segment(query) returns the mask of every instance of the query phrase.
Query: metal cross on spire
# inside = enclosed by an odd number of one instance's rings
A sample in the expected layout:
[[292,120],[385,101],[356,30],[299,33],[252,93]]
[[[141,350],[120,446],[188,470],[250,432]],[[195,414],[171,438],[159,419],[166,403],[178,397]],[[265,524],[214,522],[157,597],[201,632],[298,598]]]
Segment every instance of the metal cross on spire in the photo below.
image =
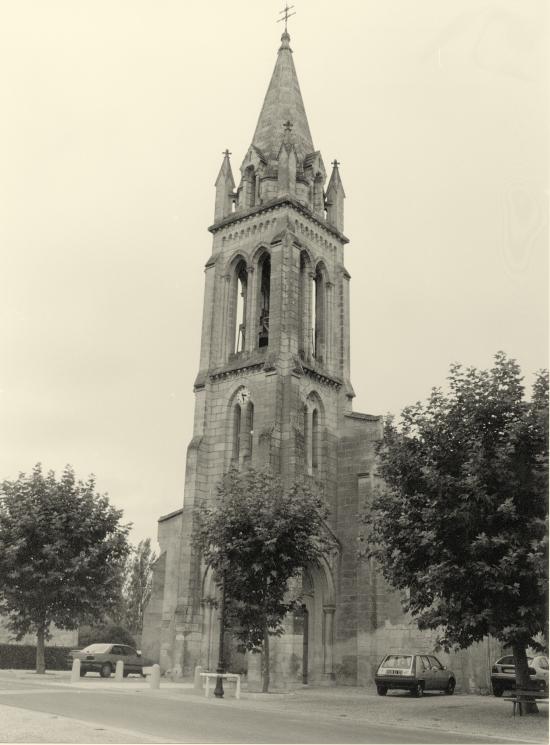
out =
[[296,6],[292,6],[294,5],[289,6],[286,4],[284,9],[278,13],[280,15],[284,14],[284,17],[277,20],[279,21],[276,22],[282,22],[284,19],[285,25],[285,34],[287,31],[287,26],[288,18],[291,16],[296,14],[296,11],[292,12],[288,12],[291,10]]

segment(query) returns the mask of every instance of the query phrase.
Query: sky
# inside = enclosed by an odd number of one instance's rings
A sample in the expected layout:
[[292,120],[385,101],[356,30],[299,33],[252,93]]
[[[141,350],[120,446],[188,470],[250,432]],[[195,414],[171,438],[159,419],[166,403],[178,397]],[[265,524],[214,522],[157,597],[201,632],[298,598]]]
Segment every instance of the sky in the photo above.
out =
[[[198,370],[204,265],[210,256],[215,182],[225,148],[230,148],[235,175],[250,143],[274,65],[282,29],[280,0],[202,0],[0,0],[0,283],[0,478],[14,478],[38,462],[59,472],[70,462],[80,478],[94,472],[98,486],[133,524],[132,541],[156,537],[156,519],[182,506],[186,447],[192,435],[194,379]],[[433,386],[443,385],[452,361],[487,368],[498,349],[519,361],[529,390],[535,370],[548,366],[548,214],[547,9],[544,0],[295,0],[288,30],[313,141],[327,163],[337,157],[345,190],[346,266],[351,275],[351,346],[354,410],[373,414],[398,413],[404,406],[426,398]]]

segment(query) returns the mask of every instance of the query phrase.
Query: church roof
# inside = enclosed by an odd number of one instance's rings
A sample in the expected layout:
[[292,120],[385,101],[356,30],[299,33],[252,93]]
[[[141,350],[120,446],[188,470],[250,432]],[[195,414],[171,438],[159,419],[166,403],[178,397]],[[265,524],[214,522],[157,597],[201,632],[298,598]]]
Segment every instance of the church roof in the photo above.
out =
[[281,37],[281,42],[276,63],[264,101],[253,138],[252,144],[259,149],[270,158],[276,158],[283,140],[284,131],[283,124],[288,121],[292,126],[292,140],[295,145],[299,159],[303,160],[306,155],[313,152],[314,148],[312,139],[289,43],[290,37],[286,30]]

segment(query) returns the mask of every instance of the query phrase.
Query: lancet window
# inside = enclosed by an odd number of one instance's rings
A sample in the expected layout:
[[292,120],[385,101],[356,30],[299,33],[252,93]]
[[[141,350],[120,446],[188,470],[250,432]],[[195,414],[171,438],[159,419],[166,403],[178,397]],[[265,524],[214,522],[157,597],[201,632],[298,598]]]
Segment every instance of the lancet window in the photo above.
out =
[[246,319],[247,305],[248,275],[246,265],[243,259],[236,264],[231,280],[231,289],[229,309],[230,319],[229,325],[230,343],[230,350],[234,353],[238,353],[244,351],[246,338]]
[[259,261],[258,268],[260,279],[259,287],[258,318],[259,331],[258,332],[258,346],[261,348],[269,345],[269,328],[270,306],[271,267],[270,256],[266,254]]
[[230,421],[231,425],[231,461],[233,465],[237,467],[250,462],[252,456],[254,417],[254,406],[250,398],[250,393],[245,387],[238,391],[232,404]]
[[307,473],[317,478],[320,476],[322,464],[322,406],[317,394],[312,394],[308,399],[304,408],[304,439],[305,461],[305,469]]

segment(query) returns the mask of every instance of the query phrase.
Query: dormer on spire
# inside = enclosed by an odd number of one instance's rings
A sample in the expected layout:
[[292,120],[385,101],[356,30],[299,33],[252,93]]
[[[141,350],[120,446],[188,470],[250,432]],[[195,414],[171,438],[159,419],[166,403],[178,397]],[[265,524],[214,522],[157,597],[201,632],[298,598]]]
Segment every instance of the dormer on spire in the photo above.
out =
[[344,230],[344,204],[345,194],[338,168],[339,162],[335,160],[332,162],[333,168],[326,195],[327,217],[327,221],[341,232]]
[[215,185],[216,189],[214,222],[217,222],[221,220],[232,212],[233,193],[235,188],[235,184],[233,176],[229,157],[231,154],[227,148],[223,153],[224,157]]
[[288,194],[295,197],[296,191],[297,156],[292,134],[293,123],[288,119],[283,125],[283,136],[278,155],[278,196],[282,196]]

